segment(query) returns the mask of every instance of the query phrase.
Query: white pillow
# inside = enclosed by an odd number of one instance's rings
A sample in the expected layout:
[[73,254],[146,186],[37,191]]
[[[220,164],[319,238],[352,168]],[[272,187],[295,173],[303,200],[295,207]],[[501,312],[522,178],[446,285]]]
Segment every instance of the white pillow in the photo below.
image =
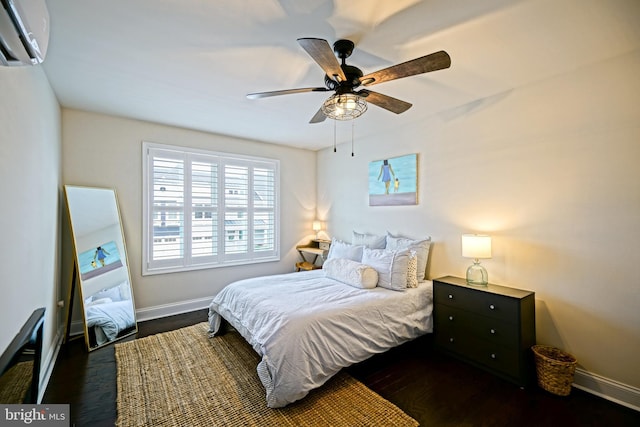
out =
[[352,244],[358,245],[362,245],[369,248],[374,249],[384,249],[386,245],[386,235],[379,235],[364,233],[359,233],[353,230],[352,240]]
[[89,297],[85,302],[85,307],[90,307],[96,305],[104,304],[108,304],[113,302],[110,298],[106,297],[105,298],[101,298],[93,300]]
[[345,258],[334,258],[326,261],[323,265],[326,277],[333,279],[357,288],[370,289],[376,287],[378,280],[378,274],[375,269],[367,265]]
[[431,242],[431,238],[429,237],[420,240],[416,240],[399,236],[393,236],[391,233],[387,232],[386,239],[386,249],[393,250],[409,249],[415,251],[417,255],[417,278],[419,282],[425,281],[427,262],[428,264],[429,250]]
[[335,258],[346,258],[355,261],[360,262],[362,258],[362,251],[364,247],[361,245],[353,245],[342,241],[335,238],[333,238],[327,257],[327,260]]
[[363,251],[362,263],[372,266],[378,273],[378,286],[389,289],[401,291],[407,289],[407,276],[409,257],[409,250],[392,251],[384,249],[370,249],[365,247]]
[[113,287],[104,289],[96,293],[91,296],[93,302],[94,301],[104,298],[109,298],[114,302],[122,300],[120,290],[118,286]]
[[131,287],[128,281],[123,281],[119,286],[119,293],[120,291],[121,300],[131,300]]
[[407,288],[415,288],[418,286],[417,271],[417,255],[415,251],[411,250],[409,253],[409,257],[407,273]]

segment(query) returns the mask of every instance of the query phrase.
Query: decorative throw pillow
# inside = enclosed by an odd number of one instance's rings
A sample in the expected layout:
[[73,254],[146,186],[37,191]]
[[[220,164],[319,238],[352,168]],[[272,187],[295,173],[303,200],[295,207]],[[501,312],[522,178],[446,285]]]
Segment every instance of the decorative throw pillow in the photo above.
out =
[[352,244],[358,245],[362,245],[371,249],[384,249],[386,245],[386,235],[379,235],[364,233],[359,233],[353,230],[352,240]]
[[388,232],[387,231],[386,240],[386,248],[390,250],[398,250],[403,249],[414,250],[417,255],[417,277],[419,282],[425,281],[427,262],[428,264],[429,251],[431,242],[431,238],[429,237],[420,240],[416,240],[409,238],[399,236],[395,236]]
[[362,258],[362,251],[364,247],[361,245],[353,245],[340,240],[333,237],[327,258],[327,260],[334,258],[346,258],[355,261],[360,262]]
[[373,267],[378,273],[378,286],[389,289],[402,291],[407,288],[407,276],[409,257],[409,250],[392,251],[384,249],[371,249],[364,247],[363,252],[362,263]]
[[417,271],[417,256],[416,252],[412,250],[409,254],[409,257],[407,273],[407,288],[415,288],[418,286]]
[[376,270],[370,266],[345,258],[334,258],[326,261],[323,265],[323,269],[327,277],[357,288],[370,289],[376,287],[378,280],[378,274]]

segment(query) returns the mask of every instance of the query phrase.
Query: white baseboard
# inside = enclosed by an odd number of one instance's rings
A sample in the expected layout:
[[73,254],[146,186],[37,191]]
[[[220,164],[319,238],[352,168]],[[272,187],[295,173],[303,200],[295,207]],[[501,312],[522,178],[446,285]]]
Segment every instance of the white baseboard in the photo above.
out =
[[37,403],[41,403],[43,398],[55,365],[56,360],[64,338],[64,325],[58,329],[58,330],[54,339],[53,344],[50,348],[47,354],[41,362],[41,366],[39,384],[39,390],[37,398]]
[[640,389],[594,374],[576,367],[573,386],[577,388],[611,401],[630,408],[640,412]]
[[136,316],[138,322],[156,319],[203,309],[208,308],[209,305],[213,298],[214,297],[206,297],[208,298],[203,298],[156,306],[136,310]]

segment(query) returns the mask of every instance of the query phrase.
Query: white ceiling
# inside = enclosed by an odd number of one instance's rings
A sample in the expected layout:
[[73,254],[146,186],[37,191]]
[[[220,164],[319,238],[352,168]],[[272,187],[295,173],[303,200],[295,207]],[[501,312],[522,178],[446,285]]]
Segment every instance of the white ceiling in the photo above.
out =
[[355,122],[357,139],[392,131],[400,126],[409,126],[437,113],[450,112],[463,105],[593,63],[603,61],[640,49],[640,0],[218,0],[47,0],[51,22],[51,37],[44,69],[62,106],[167,124],[181,127],[316,150],[333,144],[333,120],[313,125],[308,123],[329,93],[304,93],[248,101],[246,93],[323,85],[324,72],[295,41],[301,37],[325,38],[331,45],[336,39],[347,38],[356,42],[356,49],[347,62],[367,73],[440,50],[448,51],[453,61],[449,69],[379,84],[374,90],[414,104],[412,108],[399,116],[374,106]]

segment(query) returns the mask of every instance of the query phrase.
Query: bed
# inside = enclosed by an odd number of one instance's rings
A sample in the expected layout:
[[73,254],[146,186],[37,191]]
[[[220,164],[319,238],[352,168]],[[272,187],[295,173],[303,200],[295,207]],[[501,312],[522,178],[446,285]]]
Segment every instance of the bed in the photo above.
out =
[[84,299],[86,326],[90,332],[90,336],[95,338],[95,343],[92,342],[92,346],[97,345],[101,345],[111,341],[129,331],[135,327],[135,313],[129,287],[127,281],[117,286],[102,290]]
[[[398,290],[378,286],[378,276],[372,286],[355,286],[349,283],[348,273],[353,277],[353,265],[367,266],[375,263],[361,255],[356,255],[357,260],[335,259],[334,275],[326,269],[252,278],[238,281],[225,287],[212,301],[209,308],[210,337],[222,333],[225,320],[240,333],[261,357],[256,371],[265,388],[267,406],[274,408],[283,407],[304,397],[312,390],[320,386],[343,368],[363,360],[432,331],[432,281],[420,280],[415,286]],[[327,259],[326,266],[332,261]]]

